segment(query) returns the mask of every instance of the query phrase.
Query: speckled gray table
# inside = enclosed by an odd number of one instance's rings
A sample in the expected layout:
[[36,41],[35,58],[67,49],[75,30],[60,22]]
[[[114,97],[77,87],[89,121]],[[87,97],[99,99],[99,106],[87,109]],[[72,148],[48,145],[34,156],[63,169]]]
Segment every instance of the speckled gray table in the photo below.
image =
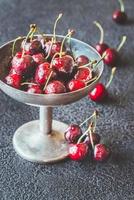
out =
[[[124,61],[118,69],[117,74],[109,90],[111,98],[102,104],[96,104],[85,98],[80,101],[68,106],[54,109],[54,118],[68,123],[73,122],[78,123],[91,114],[95,107],[101,112],[101,117],[98,122],[97,131],[100,135],[104,136],[106,140],[110,141],[110,145],[113,151],[111,159],[105,163],[96,163],[88,159],[83,162],[74,162],[69,160],[57,164],[49,165],[44,165],[34,164],[26,161],[17,156],[12,145],[12,140],[13,134],[18,127],[24,123],[38,118],[38,109],[18,103],[0,92],[0,199],[3,200],[91,200],[134,200],[134,106],[134,91],[133,87],[134,83],[133,67],[134,61],[134,38],[133,34],[134,22],[134,15],[133,11],[134,5],[134,1],[130,0],[126,1],[126,9],[130,17],[130,22],[125,26],[118,26],[111,21],[111,14],[113,10],[119,4],[115,1],[97,0],[70,0],[66,1],[62,0],[11,0],[0,0],[0,44],[27,32],[29,24],[34,22],[40,26],[42,31],[49,33],[52,31],[52,26],[56,15],[60,12],[64,13],[63,19],[57,29],[57,33],[65,34],[69,27],[73,28],[77,30],[76,37],[88,43],[93,44],[98,41],[98,32],[96,28],[92,23],[93,20],[99,20],[103,25],[105,29],[105,40],[111,45],[115,47],[118,43],[121,35],[125,34],[128,36],[128,40],[121,52]],[[109,75],[110,69],[106,66],[102,81],[105,82]]]

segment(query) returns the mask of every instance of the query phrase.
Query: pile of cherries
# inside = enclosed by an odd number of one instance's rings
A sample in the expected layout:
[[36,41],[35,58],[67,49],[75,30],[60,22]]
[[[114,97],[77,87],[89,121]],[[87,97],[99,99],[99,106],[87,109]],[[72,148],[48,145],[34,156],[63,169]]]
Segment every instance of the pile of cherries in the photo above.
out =
[[[104,144],[100,142],[101,140],[101,138],[99,134],[95,133],[96,123],[96,118],[98,114],[98,113],[96,110],[92,115],[79,125],[77,124],[71,124],[66,131],[64,135],[66,140],[69,144],[69,157],[73,160],[77,161],[82,160],[90,154],[93,158],[94,160],[99,161],[104,161],[109,158],[111,152],[109,148]],[[90,124],[87,130],[83,133],[82,132],[82,126],[89,120],[90,120]]]
[[15,40],[13,44],[12,53],[12,59],[8,67],[8,74],[5,78],[5,82],[9,85],[17,89],[25,91],[29,93],[44,94],[56,94],[70,92],[78,90],[85,87],[95,79],[93,71],[93,65],[97,62],[95,61],[91,62],[87,56],[81,55],[75,58],[72,53],[69,43],[71,37],[74,32],[73,30],[70,30],[66,36],[64,37],[62,41],[56,38],[55,31],[58,20],[61,18],[62,14],[59,15],[55,22],[54,26],[53,37],[49,38],[42,35],[43,34],[38,34],[38,36],[34,36],[35,32],[39,32],[37,27],[34,23],[30,25],[30,30],[25,39],[22,40],[21,46],[21,50],[14,55],[15,47],[17,41],[20,37]]

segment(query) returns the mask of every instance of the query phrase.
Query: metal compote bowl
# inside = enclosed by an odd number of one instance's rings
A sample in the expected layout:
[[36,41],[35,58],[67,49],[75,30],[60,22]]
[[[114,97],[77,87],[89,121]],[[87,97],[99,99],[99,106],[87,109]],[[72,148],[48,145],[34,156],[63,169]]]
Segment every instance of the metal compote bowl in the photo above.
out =
[[[86,96],[88,92],[92,90],[98,82],[102,74],[104,66],[102,60],[98,65],[95,72],[97,79],[87,86],[86,87],[73,92],[64,93],[60,94],[31,94],[14,88],[8,85],[4,81],[4,79],[7,74],[7,68],[11,55],[12,46],[14,41],[15,40],[8,42],[0,47],[0,87],[2,91],[14,99],[21,102],[29,105],[36,106],[40,107],[40,119],[28,122],[23,125],[17,129],[13,137],[13,145],[16,151],[20,156],[29,161],[45,163],[55,162],[63,159],[68,156],[68,145],[64,138],[64,133],[68,126],[68,125],[60,121],[52,120],[52,107],[64,105],[69,104],[78,100]],[[74,56],[85,55],[91,59],[89,60],[100,60],[100,56],[94,48],[87,44],[76,39],[72,38],[71,41],[71,45]],[[16,42],[16,50],[20,51],[20,46],[22,39],[21,39]],[[56,37],[61,41],[65,36],[58,36]],[[47,35],[49,37],[53,35]]]

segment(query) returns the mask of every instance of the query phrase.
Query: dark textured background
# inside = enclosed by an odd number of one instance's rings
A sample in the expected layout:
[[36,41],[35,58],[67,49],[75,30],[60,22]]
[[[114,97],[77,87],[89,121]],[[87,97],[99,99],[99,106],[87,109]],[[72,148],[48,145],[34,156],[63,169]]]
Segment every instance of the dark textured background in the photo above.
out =
[[[126,10],[129,16],[130,20],[128,24],[124,26],[119,26],[113,23],[111,19],[112,12],[118,5],[117,1],[95,0],[48,0],[0,0],[0,44],[1,44],[20,35],[27,34],[29,23],[37,23],[45,33],[51,33],[54,19],[59,12],[63,12],[64,16],[57,28],[57,33],[65,34],[68,28],[73,28],[77,30],[76,37],[77,38],[91,44],[95,44],[98,40],[99,36],[96,28],[92,23],[93,20],[98,20],[102,23],[105,30],[105,39],[111,46],[116,47],[120,40],[121,35],[125,34],[129,37],[127,43],[121,51],[122,57],[124,61],[119,67],[115,78],[109,90],[111,98],[102,104],[96,104],[85,98],[71,105],[54,109],[54,118],[68,123],[73,122],[80,122],[92,113],[93,109],[96,108],[101,112],[101,117],[98,122],[97,131],[100,135],[104,136],[106,140],[110,140],[110,145],[113,151],[111,159],[105,163],[96,163],[88,159],[83,162],[75,162],[68,160],[61,163],[50,165],[41,165],[28,162],[17,156],[12,145],[12,140],[13,134],[18,127],[24,123],[38,118],[38,109],[19,103],[0,92],[0,199],[3,200],[90,200],[134,200],[134,92],[133,86],[134,84],[133,66],[134,62],[134,36],[133,32],[134,24],[134,1],[130,0],[126,1]],[[109,76],[110,68],[106,67],[102,79],[104,83]]]

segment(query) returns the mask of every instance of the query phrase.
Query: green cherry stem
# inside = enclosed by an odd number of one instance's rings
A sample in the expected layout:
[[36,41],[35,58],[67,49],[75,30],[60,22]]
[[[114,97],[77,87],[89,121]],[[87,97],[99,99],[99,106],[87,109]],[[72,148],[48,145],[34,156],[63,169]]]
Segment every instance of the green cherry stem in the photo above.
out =
[[12,57],[14,57],[15,48],[16,42],[22,38],[21,36],[20,36],[16,38],[13,43],[12,48]]
[[97,114],[97,111],[94,111],[93,114],[83,121],[79,126],[81,127],[82,126],[93,117],[95,117],[93,116]]
[[97,60],[92,60],[94,61],[91,61],[88,63],[84,65],[78,67],[79,69],[84,68],[88,67],[87,68],[89,67],[87,66],[92,66],[97,63]]
[[63,15],[64,14],[60,13],[57,18],[54,24],[53,32],[53,36],[54,44],[56,41],[56,29],[58,21],[60,20]]
[[77,142],[78,145],[82,140],[84,137],[84,136],[88,135],[89,130],[87,129],[80,137]]
[[117,46],[117,51],[118,53],[123,46],[127,39],[127,36],[123,36],[121,41],[118,47]]
[[51,40],[51,44],[47,55],[45,58],[47,60],[49,58],[51,51],[54,41],[53,37]]
[[30,85],[28,84],[33,85],[38,85],[35,83],[28,82],[25,82],[21,83],[21,86],[26,85]]
[[125,9],[124,5],[123,0],[119,0],[118,1],[120,4],[121,13],[122,12],[126,11],[125,10]]
[[88,128],[89,132],[89,135],[91,143],[91,144],[93,151],[95,146],[94,145],[92,134],[92,121],[90,125],[89,126],[89,130]]
[[107,84],[106,83],[106,87],[107,89],[110,85],[112,81],[116,71],[116,67],[113,67],[111,73],[110,78]]
[[100,38],[99,43],[102,44],[104,40],[104,31],[100,23],[96,21],[92,22],[97,26],[100,31]]

